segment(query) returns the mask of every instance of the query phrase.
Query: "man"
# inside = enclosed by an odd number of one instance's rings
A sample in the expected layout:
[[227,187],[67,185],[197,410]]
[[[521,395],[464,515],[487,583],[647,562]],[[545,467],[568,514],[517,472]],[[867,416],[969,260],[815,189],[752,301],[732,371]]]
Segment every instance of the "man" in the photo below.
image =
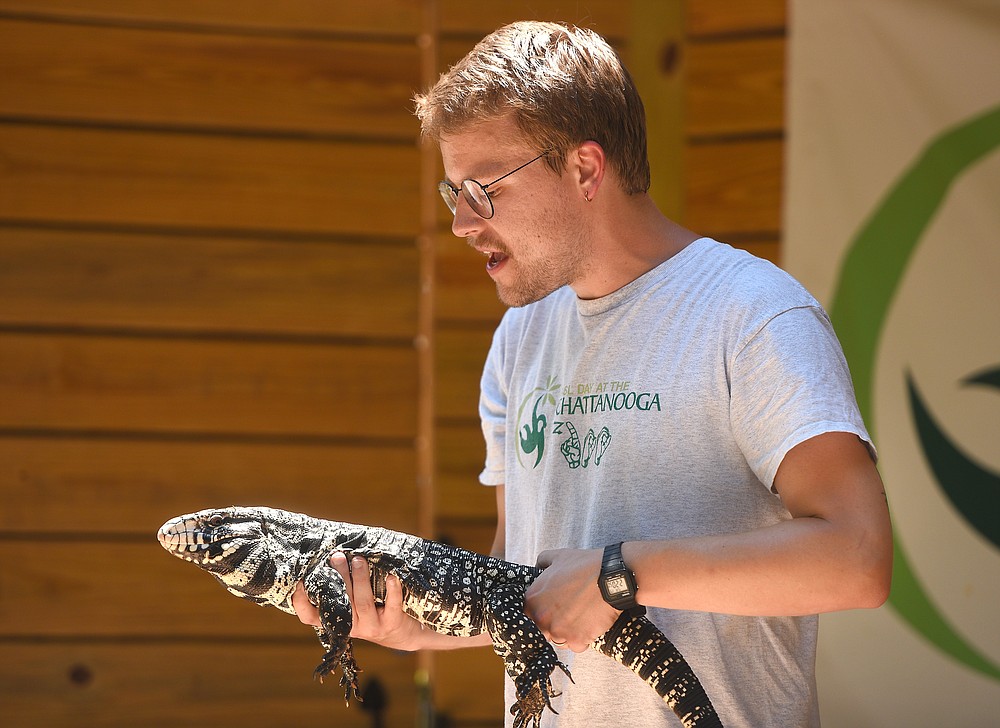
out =
[[[857,410],[847,367],[825,312],[799,284],[770,264],[689,231],[664,217],[650,200],[643,107],[626,70],[604,40],[588,30],[548,23],[516,23],[488,36],[416,102],[424,134],[440,143],[446,178],[440,189],[454,215],[453,232],[486,256],[486,269],[509,310],[496,333],[482,379],[480,410],[488,456],[480,481],[497,490],[498,524],[494,555],[546,568],[527,593],[525,609],[570,664],[575,685],[554,674],[560,716],[545,714],[546,726],[675,726],[677,718],[633,673],[585,647],[610,627],[621,609],[639,603],[693,665],[726,726],[813,726],[819,724],[814,669],[818,612],[878,606],[887,598],[891,567],[891,527],[872,445]],[[400,611],[399,584],[391,580],[387,606],[376,610],[367,583],[367,564],[353,563],[354,635],[404,650],[488,644],[488,638],[458,639],[423,631]],[[338,555],[332,562],[351,585],[346,559]],[[315,613],[300,599],[300,617],[315,624]],[[619,555],[626,579],[608,579]]]

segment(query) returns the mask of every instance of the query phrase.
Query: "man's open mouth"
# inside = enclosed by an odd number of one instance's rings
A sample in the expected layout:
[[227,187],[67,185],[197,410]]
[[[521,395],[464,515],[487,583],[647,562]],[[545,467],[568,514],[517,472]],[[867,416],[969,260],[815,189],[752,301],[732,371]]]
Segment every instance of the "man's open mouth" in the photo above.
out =
[[490,270],[494,269],[507,259],[508,256],[499,252],[493,251],[489,253],[487,264],[487,269]]

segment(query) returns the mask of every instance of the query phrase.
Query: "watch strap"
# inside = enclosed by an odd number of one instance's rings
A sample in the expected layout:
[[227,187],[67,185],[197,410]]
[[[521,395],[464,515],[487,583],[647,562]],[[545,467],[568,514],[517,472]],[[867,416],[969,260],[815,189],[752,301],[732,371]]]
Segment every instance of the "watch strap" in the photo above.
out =
[[602,574],[611,571],[625,569],[627,568],[622,557],[621,548],[624,542],[617,542],[619,543],[607,545],[604,550],[602,562]]
[[[629,612],[637,616],[645,613],[645,608],[634,600],[637,586],[634,574],[625,564],[621,551],[623,541],[605,546],[599,580],[602,596],[606,602],[616,609]],[[606,580],[614,575],[619,575],[624,577],[629,586],[631,594],[621,597],[615,597],[607,592]]]

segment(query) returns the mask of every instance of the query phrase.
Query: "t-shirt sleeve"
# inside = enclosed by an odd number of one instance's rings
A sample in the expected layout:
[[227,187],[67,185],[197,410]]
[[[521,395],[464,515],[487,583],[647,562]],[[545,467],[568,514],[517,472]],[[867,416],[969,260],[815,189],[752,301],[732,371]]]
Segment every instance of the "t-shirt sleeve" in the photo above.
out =
[[479,477],[480,484],[491,486],[503,485],[505,481],[505,442],[507,399],[507,388],[503,373],[503,324],[496,332],[485,364],[481,383],[479,409],[481,424],[486,446],[486,459],[484,468]]
[[856,434],[865,442],[874,459],[875,451],[858,409],[847,362],[826,313],[819,306],[803,306],[783,311],[766,322],[736,353],[731,366],[731,391],[730,414],[733,433],[751,468],[763,484],[773,489],[775,475],[784,457],[792,448],[808,439],[827,432],[848,432]]

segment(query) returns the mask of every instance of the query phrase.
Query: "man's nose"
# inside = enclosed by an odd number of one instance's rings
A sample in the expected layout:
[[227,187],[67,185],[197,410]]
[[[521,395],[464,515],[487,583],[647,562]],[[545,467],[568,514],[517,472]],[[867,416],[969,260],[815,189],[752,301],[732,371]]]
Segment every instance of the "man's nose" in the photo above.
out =
[[482,230],[482,225],[487,221],[483,218],[473,211],[467,200],[464,198],[464,194],[459,194],[456,203],[456,208],[452,225],[452,231],[455,236],[465,238],[476,235]]

